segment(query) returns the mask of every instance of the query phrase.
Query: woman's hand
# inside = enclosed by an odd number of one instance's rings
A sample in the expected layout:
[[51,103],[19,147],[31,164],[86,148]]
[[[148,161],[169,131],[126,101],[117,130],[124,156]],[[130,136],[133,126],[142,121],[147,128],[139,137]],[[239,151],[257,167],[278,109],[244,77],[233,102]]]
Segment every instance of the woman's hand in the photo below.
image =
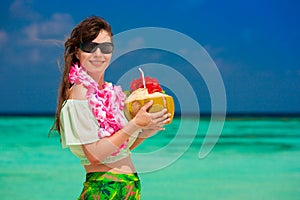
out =
[[153,102],[154,101],[150,101],[141,108],[136,115],[132,120],[133,120],[135,124],[143,129],[160,130],[164,130],[163,125],[164,125],[171,120],[170,118],[171,114],[169,113],[167,113],[167,109],[164,109],[158,112],[152,113],[147,112],[148,109],[152,106]]
[[167,113],[167,109],[164,109],[161,111],[153,113],[149,113],[147,112],[148,108],[150,108],[154,101],[150,101],[141,108],[133,119],[128,122],[122,129],[126,134],[131,135],[139,129],[156,131],[160,130],[164,130],[163,125],[170,121],[171,120],[170,118],[171,114]]

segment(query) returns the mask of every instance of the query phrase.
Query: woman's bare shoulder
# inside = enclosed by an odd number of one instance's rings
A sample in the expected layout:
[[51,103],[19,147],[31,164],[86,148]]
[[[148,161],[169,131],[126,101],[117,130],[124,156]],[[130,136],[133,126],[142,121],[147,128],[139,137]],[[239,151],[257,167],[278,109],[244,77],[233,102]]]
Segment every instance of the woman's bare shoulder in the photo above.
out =
[[77,85],[73,85],[70,89],[70,99],[79,100],[85,100],[87,99],[86,96],[87,89],[81,84]]

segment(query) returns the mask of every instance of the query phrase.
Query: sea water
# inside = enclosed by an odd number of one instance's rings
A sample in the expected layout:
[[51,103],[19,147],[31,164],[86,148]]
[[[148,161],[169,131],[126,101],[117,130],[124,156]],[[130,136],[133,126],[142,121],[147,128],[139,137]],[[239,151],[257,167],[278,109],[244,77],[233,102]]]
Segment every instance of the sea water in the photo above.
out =
[[[199,152],[207,135],[210,118],[176,117],[172,124],[166,126],[165,130],[148,139],[134,150],[132,156],[137,168],[142,184],[142,200],[159,199],[230,199],[237,199],[250,200],[254,199],[293,200],[300,199],[300,118],[292,117],[227,117],[220,138],[215,138],[217,142],[208,155],[200,159]],[[1,138],[0,149],[0,193],[1,199],[16,199],[20,200],[51,199],[59,200],[76,199],[81,191],[85,177],[85,173],[77,158],[66,149],[62,149],[58,134],[53,134],[48,138],[48,132],[53,123],[53,117],[32,116],[28,117],[13,117],[1,116],[0,121],[0,134]],[[209,137],[217,137],[218,133],[212,133]]]

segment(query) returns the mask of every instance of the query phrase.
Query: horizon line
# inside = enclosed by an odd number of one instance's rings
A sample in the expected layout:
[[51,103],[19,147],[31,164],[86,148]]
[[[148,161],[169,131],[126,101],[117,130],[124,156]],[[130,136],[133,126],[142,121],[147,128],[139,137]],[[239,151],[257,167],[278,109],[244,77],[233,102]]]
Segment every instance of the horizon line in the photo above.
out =
[[[215,116],[236,117],[300,117],[300,112],[227,112],[226,114],[222,113],[214,113]],[[56,114],[52,112],[0,112],[0,117],[16,117],[20,116],[20,117],[24,116],[31,117],[35,117],[33,116],[40,117],[44,116],[47,117],[51,117],[51,116],[55,117]],[[196,113],[181,113],[175,112],[174,117],[184,116],[185,117],[193,117],[202,116],[207,117],[212,115],[212,113],[210,112],[200,112],[200,114]]]

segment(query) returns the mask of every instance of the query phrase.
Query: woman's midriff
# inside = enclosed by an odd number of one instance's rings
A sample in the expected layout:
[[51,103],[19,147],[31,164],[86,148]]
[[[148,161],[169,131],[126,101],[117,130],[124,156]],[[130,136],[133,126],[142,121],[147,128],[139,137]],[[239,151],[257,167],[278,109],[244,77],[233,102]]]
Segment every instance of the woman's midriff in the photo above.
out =
[[127,157],[121,160],[117,161],[113,163],[109,163],[93,165],[84,165],[85,169],[87,173],[94,172],[111,172],[118,173],[122,174],[135,173],[136,171],[133,164],[130,156]]

